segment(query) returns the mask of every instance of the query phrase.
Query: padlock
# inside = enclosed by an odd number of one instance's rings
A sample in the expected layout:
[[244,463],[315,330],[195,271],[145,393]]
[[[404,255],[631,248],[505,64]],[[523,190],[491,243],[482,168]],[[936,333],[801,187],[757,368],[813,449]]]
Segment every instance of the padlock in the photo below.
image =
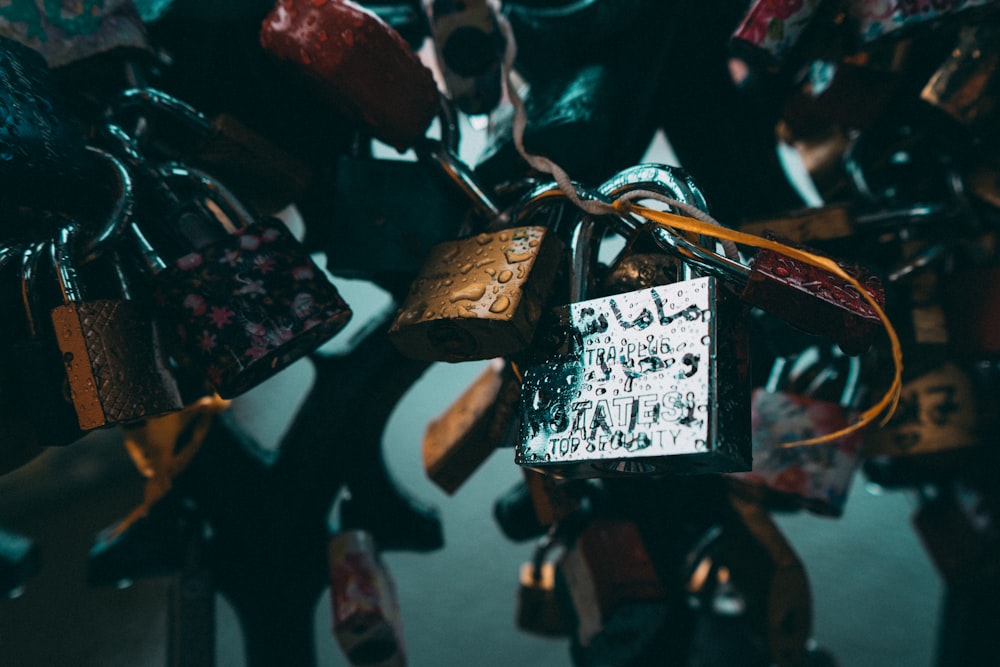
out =
[[559,269],[563,244],[552,230],[538,225],[527,225],[540,204],[528,194],[517,206],[508,227],[497,231],[484,231],[467,238],[441,243],[432,248],[389,330],[390,339],[405,356],[415,359],[453,362],[490,359],[507,356],[525,349],[530,344]]
[[[857,431],[831,442],[799,447],[784,447],[791,442],[825,435],[847,427],[861,387],[861,359],[850,356],[839,364],[834,361],[798,391],[789,386],[784,372],[790,360],[780,357],[776,360],[766,387],[755,389],[751,397],[751,423],[753,443],[753,463],[751,472],[732,474],[733,479],[762,487],[766,496],[778,495],[786,506],[789,501],[820,515],[841,516],[859,459],[864,433]],[[832,400],[827,385],[841,387],[839,400]]]
[[114,260],[115,282],[120,282],[121,292],[110,298],[87,295],[78,277],[73,257],[79,231],[67,226],[52,245],[55,273],[64,304],[51,309],[52,324],[65,366],[70,394],[82,431],[159,415],[182,409],[179,387],[166,365],[153,319],[144,304],[130,297],[126,277],[118,272],[122,267]]
[[753,0],[729,40],[729,47],[733,54],[750,64],[769,69],[776,69],[785,64],[795,53],[800,40],[806,40],[823,20],[822,2],[810,2],[782,5],[776,5],[766,0]]
[[740,231],[761,236],[770,233],[777,237],[801,244],[819,244],[870,234],[874,235],[898,227],[914,227],[939,222],[947,211],[944,204],[925,204],[897,209],[857,211],[848,203],[841,203],[812,208],[798,209],[785,212],[779,217],[770,217],[744,221],[739,224]]
[[0,9],[0,35],[18,40],[39,52],[51,67],[57,67],[116,49],[151,50],[143,23],[131,0],[98,0],[84,4],[27,0]]
[[[620,169],[639,161],[652,140],[655,130],[650,111],[653,106],[653,88],[656,78],[648,68],[640,74],[634,67],[638,54],[613,53],[614,62],[586,62],[531,83],[524,100],[527,118],[522,144],[527,152],[545,156],[558,164],[576,179],[585,183],[600,183]],[[514,111],[510,106],[502,105],[492,115],[486,146],[475,163],[475,174],[486,184],[493,185],[535,173],[518,151],[513,139]],[[645,61],[650,69],[662,60],[662,45],[652,41],[637,48],[654,52]],[[631,104],[623,105],[618,102],[627,96]],[[588,145],[588,151],[579,150],[580,145]]]
[[85,435],[79,424],[79,419],[71,401],[65,367],[46,306],[57,302],[52,262],[45,258],[51,256],[51,242],[27,243],[23,252],[20,280],[25,326],[25,335],[16,339],[10,346],[10,365],[20,384],[18,392],[24,413],[37,435],[38,444],[42,446],[64,446],[77,441]]
[[920,503],[912,518],[913,525],[940,576],[948,586],[991,586],[1000,581],[1000,527],[998,523],[997,500],[989,482],[974,478],[982,476],[959,475],[957,479],[919,491]]
[[[86,172],[87,157],[84,140],[86,130],[82,121],[72,112],[68,101],[53,79],[51,72],[38,52],[13,39],[0,35],[0,102],[5,110],[0,127],[0,144],[3,158],[0,162],[0,173],[6,184],[0,199],[4,206],[51,202],[54,193],[53,182],[78,179]],[[10,6],[0,11],[12,11]]]
[[866,431],[863,453],[865,457],[887,456],[892,457],[911,457],[976,447],[981,443],[979,399],[970,375],[963,367],[952,361],[948,361],[903,383],[898,406],[889,422],[881,428],[871,428]]
[[597,509],[602,497],[602,491],[593,480],[563,480],[522,467],[523,478],[493,502],[493,516],[506,537],[514,541],[521,541],[541,536],[555,525],[588,516]]
[[[401,667],[406,664],[401,615],[393,578],[380,557],[371,534],[361,530],[340,530],[335,525],[327,547],[334,637],[352,667],[372,665]],[[334,521],[339,523],[338,501],[350,495],[343,489],[334,506]]]
[[[558,309],[564,343],[551,360],[525,368],[521,400],[521,440],[515,455],[515,463],[564,478],[638,474],[729,472],[750,469],[748,342],[739,299],[720,287],[714,277],[701,277],[598,299],[578,300],[586,280],[577,280],[571,303]],[[571,250],[573,271],[586,274],[592,262],[586,257],[592,244],[590,222],[578,224]],[[698,202],[676,174],[670,173],[674,197]],[[665,185],[625,178],[621,189],[645,187],[664,189]]]
[[441,414],[429,422],[423,438],[422,449],[425,473],[436,485],[450,495],[455,493],[485,460],[499,447],[505,446],[505,440],[514,436],[509,427],[515,411],[520,389],[516,377],[503,360],[497,359],[491,361],[473,383]]
[[425,133],[438,110],[439,93],[431,72],[420,61],[400,35],[374,13],[349,0],[317,3],[311,0],[280,0],[264,20],[260,32],[260,43],[265,50],[278,59],[288,63],[330,104],[343,115],[354,122],[364,124],[375,137],[402,152],[414,145]]
[[623,605],[638,603],[658,603],[668,598],[668,591],[647,550],[635,521],[599,516],[588,523],[558,561],[557,576],[561,576],[569,593],[576,619],[575,638],[581,645],[588,646]]
[[745,613],[753,632],[766,646],[772,664],[783,667],[803,664],[812,627],[812,597],[808,579],[803,563],[768,513],[762,506],[731,494],[732,514],[723,522],[722,549],[716,560],[728,568],[733,583],[741,592],[746,605]]
[[224,185],[202,171],[176,163],[150,165],[134,150],[134,141],[118,128],[109,125],[108,131],[120,143],[119,147],[152,179],[153,195],[146,203],[147,207],[159,203],[166,211],[142,226],[133,223],[130,230],[160,310],[162,330],[178,339],[175,356],[181,364],[199,369],[223,398],[231,398],[247,391],[319,347],[344,327],[352,312],[333,285],[283,223],[275,218],[255,219]]
[[963,2],[936,2],[932,0],[910,0],[894,3],[883,3],[876,0],[853,0],[847,7],[849,17],[854,23],[854,28],[866,47],[873,42],[896,40],[903,36],[933,29],[935,25],[958,19],[973,20],[977,14],[986,14],[993,11],[993,0],[967,0]]
[[443,127],[440,140],[425,139],[416,146],[416,161],[373,158],[367,136],[358,134],[350,150],[338,157],[330,216],[335,225],[316,231],[310,229],[310,238],[320,238],[319,244],[326,252],[328,270],[337,275],[371,280],[403,298],[433,245],[456,238],[462,228],[468,225],[476,211],[484,212],[487,218],[495,217],[497,205],[487,202],[488,196],[475,181],[470,168],[457,157],[459,135],[449,108],[443,104],[439,118]]
[[536,543],[531,561],[520,566],[515,617],[516,625],[520,630],[533,634],[550,637],[565,637],[571,634],[573,623],[573,611],[566,592],[557,580],[557,568],[551,552],[564,548],[556,536],[557,531],[550,531],[549,535],[542,538]]
[[740,588],[734,584],[730,570],[726,565],[713,562],[710,557],[698,563],[697,580],[688,590],[688,605],[692,607],[695,618],[686,665],[702,667],[722,667],[730,665],[739,665],[743,667],[766,667],[773,664],[767,647],[755,634],[753,626],[747,615],[747,600]]
[[37,574],[41,567],[41,552],[36,542],[29,537],[0,526],[0,594],[9,597],[16,597],[20,589],[29,579]]
[[505,46],[494,12],[497,6],[486,0],[472,0],[459,3],[421,0],[427,14],[436,57],[449,97],[462,112],[473,115],[489,113],[500,103],[502,90],[502,76],[501,67]]
[[222,113],[210,118],[190,105],[163,91],[152,88],[129,88],[116,95],[109,103],[105,115],[123,127],[133,126],[141,120],[143,127],[138,136],[140,148],[148,156],[163,160],[178,160],[207,171],[224,183],[258,215],[272,215],[301,197],[310,185],[313,177],[309,166],[279,146],[255,131],[230,114]]

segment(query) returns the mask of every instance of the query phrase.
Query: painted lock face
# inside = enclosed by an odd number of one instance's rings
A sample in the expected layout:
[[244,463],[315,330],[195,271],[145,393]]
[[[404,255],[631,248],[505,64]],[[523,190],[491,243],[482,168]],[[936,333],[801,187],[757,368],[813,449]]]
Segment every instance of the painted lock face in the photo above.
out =
[[719,287],[715,278],[705,277],[568,305],[563,314],[574,355],[525,370],[522,394],[522,438],[516,452],[516,463],[564,477],[590,477],[633,473],[696,472],[729,472],[749,469],[748,372],[744,330],[739,326],[738,301]]

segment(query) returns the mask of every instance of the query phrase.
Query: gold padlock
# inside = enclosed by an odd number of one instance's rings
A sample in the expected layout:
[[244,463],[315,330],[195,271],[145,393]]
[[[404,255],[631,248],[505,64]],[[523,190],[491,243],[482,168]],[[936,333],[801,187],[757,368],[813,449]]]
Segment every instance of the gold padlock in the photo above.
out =
[[473,237],[439,244],[431,249],[400,311],[388,331],[390,339],[403,355],[418,360],[455,362],[488,359],[510,355],[526,348],[531,341],[559,266],[562,244],[552,231],[542,226],[523,226],[492,232],[483,232]]

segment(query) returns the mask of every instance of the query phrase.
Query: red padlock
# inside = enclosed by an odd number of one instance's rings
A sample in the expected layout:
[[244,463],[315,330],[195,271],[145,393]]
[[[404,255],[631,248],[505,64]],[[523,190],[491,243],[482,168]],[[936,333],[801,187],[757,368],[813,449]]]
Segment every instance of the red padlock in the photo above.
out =
[[343,114],[354,121],[366,125],[374,137],[402,152],[411,147],[423,136],[439,109],[440,96],[431,71],[423,65],[403,38],[376,14],[349,0],[279,0],[262,24],[260,38],[263,48],[279,59],[293,64],[316,88],[319,94]]

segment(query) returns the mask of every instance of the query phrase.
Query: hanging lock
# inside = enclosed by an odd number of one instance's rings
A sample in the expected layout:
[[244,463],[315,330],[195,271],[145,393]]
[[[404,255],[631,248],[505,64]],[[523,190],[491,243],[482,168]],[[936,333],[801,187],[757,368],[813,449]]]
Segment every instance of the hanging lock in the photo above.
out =
[[[776,359],[766,386],[754,390],[751,397],[751,424],[753,443],[753,463],[751,472],[733,474],[732,478],[761,487],[765,492],[764,505],[769,505],[767,495],[776,495],[781,506],[789,502],[821,515],[838,516],[842,514],[848,491],[859,461],[863,433],[858,431],[828,443],[791,447],[784,445],[834,432],[849,425],[852,410],[862,389],[861,360],[855,357],[824,359],[812,347],[795,359],[780,357]],[[791,376],[804,375],[799,360],[804,360],[806,366],[819,362],[823,369],[804,382],[793,382]],[[829,400],[839,389],[839,400]]]
[[158,160],[178,160],[207,171],[224,183],[258,215],[272,215],[301,197],[311,183],[312,177],[309,166],[245,125],[233,116],[223,113],[210,118],[185,102],[155,88],[132,88],[119,93],[109,104],[104,117],[122,127],[136,127],[135,136],[142,151]]
[[766,510],[761,506],[731,495],[730,500],[734,511],[723,527],[722,539],[724,550],[717,558],[729,568],[734,585],[742,591],[746,606],[745,614],[755,635],[765,643],[772,663],[778,667],[792,667],[803,664],[812,627],[812,599],[808,578],[803,563]]
[[996,98],[1000,91],[1000,51],[996,47],[1000,34],[1000,26],[994,21],[982,21],[964,26],[959,32],[954,48],[935,73],[930,78],[920,94],[921,99],[936,107],[953,118],[981,139],[985,139],[994,132],[997,118]]
[[[552,360],[525,368],[521,402],[521,441],[516,450],[515,463],[561,477],[587,477],[632,474],[727,472],[750,469],[748,346],[742,304],[712,277],[692,278],[653,288],[582,301],[594,252],[591,220],[578,224],[571,249],[571,270],[576,273],[570,304],[559,309],[559,325],[564,339],[563,348]],[[703,205],[703,200],[686,182],[684,172],[664,168],[671,178],[667,183],[622,179],[619,187],[601,188],[600,196],[613,199],[631,188],[666,190],[675,199]],[[551,192],[551,185],[538,190]]]
[[528,197],[517,206],[508,228],[482,232],[471,237],[442,243],[432,248],[388,332],[390,339],[404,356],[415,359],[454,362],[489,359],[508,356],[524,349],[530,344],[560,266],[562,243],[550,228],[525,224],[536,214],[537,203]]
[[558,576],[556,562],[552,557],[553,551],[561,551],[565,548],[558,537],[558,532],[554,530],[537,542],[531,562],[521,564],[517,594],[516,625],[519,629],[532,634],[550,637],[567,637],[572,632],[573,614],[572,608],[561,583],[556,581]]
[[507,364],[502,359],[495,359],[453,403],[447,410],[429,423],[424,434],[422,449],[425,472],[436,485],[451,496],[498,447],[503,447],[513,436],[512,422],[520,392],[520,384]]
[[801,244],[822,243],[849,238],[864,234],[874,234],[890,230],[908,228],[912,225],[923,225],[937,221],[947,210],[944,204],[918,204],[910,207],[860,212],[854,212],[849,204],[831,204],[823,207],[800,209],[784,213],[780,216],[741,222],[739,226],[740,231],[760,236],[771,235]]
[[159,415],[181,409],[182,403],[177,384],[166,365],[152,317],[142,303],[131,298],[123,268],[118,261],[114,260],[115,282],[119,283],[121,294],[118,298],[87,298],[72,261],[77,232],[72,228],[64,228],[52,246],[55,272],[64,303],[51,311],[52,323],[65,366],[69,389],[81,429],[87,430]]
[[[401,617],[394,581],[379,555],[372,534],[361,530],[343,530],[337,525],[333,529],[327,548],[330,582],[330,596],[333,620],[333,633],[341,649],[352,667],[374,666],[401,667],[406,664]],[[351,497],[345,487],[334,502],[334,521],[339,524],[339,503]]]
[[262,23],[260,37],[261,46],[273,56],[289,63],[317,90],[318,94],[352,122],[364,124],[376,138],[402,152],[411,147],[423,136],[437,111],[439,93],[431,71],[425,67],[400,35],[374,13],[349,0],[318,2],[311,0],[279,0]]
[[462,2],[442,2],[438,0],[421,0],[427,13],[437,61],[449,96],[463,112],[472,115],[489,113],[500,103],[502,90],[502,65],[505,43],[494,15],[494,4],[488,0],[466,0]]
[[886,456],[893,457],[922,455],[974,447],[981,444],[979,399],[971,378],[966,370],[954,362],[946,361],[938,366],[904,383],[901,391],[898,406],[889,422],[883,427],[869,429],[865,435],[864,457]]
[[453,111],[443,98],[439,115],[441,139],[423,138],[414,147],[416,161],[373,158],[368,136],[358,132],[351,151],[338,157],[332,215],[335,225],[326,235],[325,249],[328,269],[336,275],[368,279],[388,287],[406,285],[389,291],[403,295],[434,245],[454,239],[472,217],[492,220],[500,214],[499,208],[474,177],[471,170],[458,156],[460,134]]
[[575,640],[585,648],[598,639],[617,615],[636,605],[660,606],[668,596],[668,590],[658,573],[635,522],[623,519],[597,518],[590,521],[558,562],[558,574],[565,582],[576,618]]
[[0,143],[3,147],[3,159],[0,163],[0,172],[5,184],[0,200],[3,204],[50,203],[53,197],[52,181],[58,182],[66,177],[77,178],[87,173],[87,157],[85,149],[85,129],[82,122],[72,113],[69,103],[40,54],[16,40],[0,35],[0,102],[6,112],[0,125]]
[[160,216],[147,209],[143,225],[131,224],[131,232],[153,286],[154,297],[163,308],[161,323],[176,337],[175,356],[183,366],[199,369],[222,398],[231,398],[251,389],[325,343],[347,323],[352,312],[339,293],[284,224],[274,217],[256,221],[224,185],[202,171],[176,163],[151,165],[136,148],[134,140],[113,125],[107,131],[152,184],[147,206],[162,205]]
[[541,536],[556,524],[576,520],[582,516],[589,516],[602,491],[595,480],[564,480],[522,467],[523,478],[493,502],[493,516],[504,535],[510,540],[521,541]]

